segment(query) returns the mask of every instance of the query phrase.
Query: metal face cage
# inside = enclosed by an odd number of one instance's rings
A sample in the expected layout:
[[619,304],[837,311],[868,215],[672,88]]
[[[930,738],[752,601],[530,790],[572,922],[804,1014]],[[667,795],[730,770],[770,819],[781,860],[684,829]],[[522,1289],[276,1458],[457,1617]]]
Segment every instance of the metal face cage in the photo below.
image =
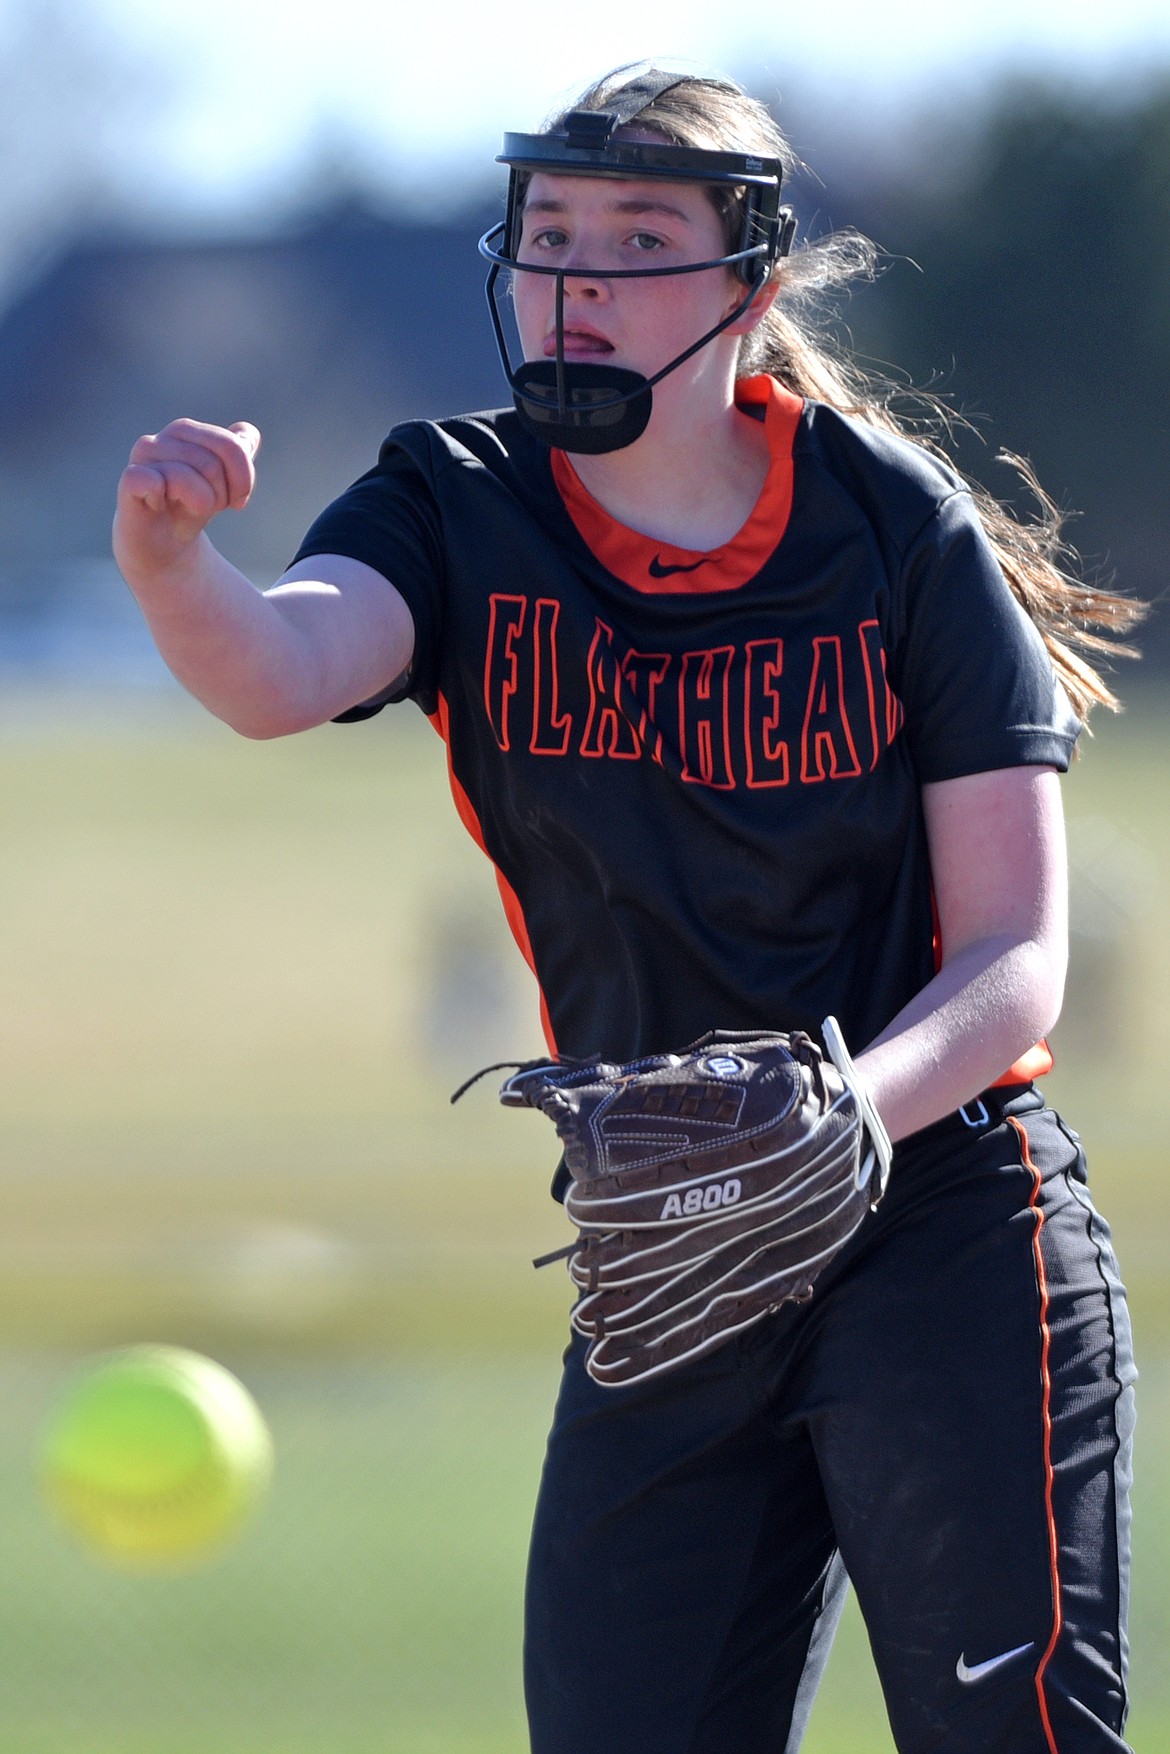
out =
[[[597,454],[626,447],[643,433],[651,412],[653,386],[743,316],[779,258],[788,253],[796,225],[791,209],[780,206],[782,161],[753,155],[614,138],[615,129],[628,125],[662,92],[683,81],[678,76],[652,73],[623,87],[604,111],[573,111],[557,133],[534,135],[507,133],[497,162],[508,165],[510,174],[505,218],[481,237],[478,248],[490,265],[485,289],[498,350],[522,425],[543,442],[564,450]],[[743,191],[744,218],[737,249],[707,260],[668,267],[612,270],[566,269],[519,261],[524,196],[530,175],[540,170],[563,174],[719,185]],[[565,361],[564,352],[564,286],[566,278],[646,279],[719,268],[728,267],[747,288],[733,311],[650,378],[625,368]],[[502,269],[556,278],[556,358],[512,365],[499,308],[497,284]]]

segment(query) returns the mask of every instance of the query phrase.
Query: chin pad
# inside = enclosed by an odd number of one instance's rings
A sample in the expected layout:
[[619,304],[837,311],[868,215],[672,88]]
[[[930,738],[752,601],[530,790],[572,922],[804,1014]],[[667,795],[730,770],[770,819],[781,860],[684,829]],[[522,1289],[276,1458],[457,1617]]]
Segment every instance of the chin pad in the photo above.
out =
[[649,421],[653,395],[648,380],[640,374],[620,367],[568,363],[563,367],[565,395],[564,405],[559,401],[555,360],[523,363],[512,376],[514,402],[521,422],[528,432],[551,447],[581,454],[602,454],[624,448],[640,437]]

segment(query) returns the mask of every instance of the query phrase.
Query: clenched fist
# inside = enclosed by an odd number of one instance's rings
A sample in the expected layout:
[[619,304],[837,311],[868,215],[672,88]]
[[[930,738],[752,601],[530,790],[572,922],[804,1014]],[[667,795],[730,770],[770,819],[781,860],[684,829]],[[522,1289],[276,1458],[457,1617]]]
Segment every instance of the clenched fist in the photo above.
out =
[[255,481],[254,458],[260,446],[260,432],[246,421],[224,428],[184,418],[169,423],[160,433],[138,438],[120,482],[114,529],[114,555],[128,582],[144,581],[183,563],[207,524],[225,508],[241,509],[250,497]]

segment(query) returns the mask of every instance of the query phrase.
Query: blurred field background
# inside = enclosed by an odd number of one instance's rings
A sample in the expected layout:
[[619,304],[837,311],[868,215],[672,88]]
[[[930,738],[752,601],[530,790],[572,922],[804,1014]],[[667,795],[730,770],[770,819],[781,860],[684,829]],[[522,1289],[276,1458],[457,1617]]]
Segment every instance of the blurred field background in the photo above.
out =
[[[663,53],[725,68],[773,105],[807,164],[790,182],[803,237],[855,225],[883,246],[882,274],[842,311],[859,353],[945,399],[963,465],[1003,494],[1014,479],[992,461],[1000,445],[1031,457],[1095,575],[1160,601],[1170,546],[1170,12],[1150,0],[939,8],[921,0],[777,12],[771,0],[593,0],[587,33],[540,1],[374,9],[362,0],[208,0],[188,10],[139,0],[0,0],[0,1040],[0,1754],[521,1754],[520,1609],[525,1545],[570,1299],[564,1271],[529,1266],[567,1234],[546,1189],[553,1156],[540,1118],[502,1114],[488,1080],[451,1110],[448,1092],[485,1061],[539,1050],[532,985],[506,933],[488,867],[455,822],[437,739],[411,710],[269,746],[244,744],[181,698],[164,676],[108,555],[112,489],[133,438],[182,413],[263,427],[260,483],[246,517],[224,519],[215,540],[262,585],[276,577],[319,507],[368,465],[393,422],[502,401],[473,239],[502,211],[497,143],[611,65]],[[1131,1734],[1139,1754],[1170,1747],[1170,1277],[1164,1105],[1170,1049],[1170,794],[1165,779],[1170,619],[1159,610],[1143,632],[1144,665],[1118,678],[1131,710],[1101,724],[1067,785],[1074,885],[1073,970],[1051,1093],[1081,1130],[1133,1295],[1140,1370]],[[194,1346],[234,1367],[258,1396],[276,1436],[277,1468],[270,1504],[222,1563],[185,1577],[133,1580],[97,1568],[48,1523],[35,1491],[37,1434],[78,1365],[103,1347],[146,1338]],[[891,1754],[862,1628],[850,1611],[815,1712],[809,1754]]]
[[[519,1641],[523,1556],[569,1300],[563,1271],[532,1272],[530,1257],[565,1240],[564,1220],[545,1192],[551,1153],[540,1119],[498,1111],[490,1079],[450,1109],[449,1090],[486,1059],[538,1049],[531,984],[503,924],[488,866],[454,818],[438,740],[413,710],[272,745],[246,744],[172,694],[120,708],[103,696],[12,694],[0,714],[0,991],[0,1749],[10,1754],[518,1754],[523,1745]],[[1170,1683],[1163,1660],[1170,1621],[1170,1314],[1163,1102],[1170,1021],[1166,874],[1170,818],[1161,754],[1168,723],[1155,701],[1141,698],[1123,720],[1103,724],[1067,785],[1076,892],[1074,972],[1052,1093],[1088,1139],[1098,1201],[1113,1220],[1133,1298],[1142,1373],[1134,1589],[1134,1745],[1170,1747]],[[78,1362],[104,1346],[150,1337],[198,1347],[236,1368],[259,1398],[276,1436],[277,1466],[270,1503],[233,1552],[203,1573],[141,1580],[106,1572],[73,1550],[40,1509],[33,1470],[39,1429]],[[807,1746],[815,1754],[878,1754],[891,1748],[860,1625],[852,1614],[840,1637]]]

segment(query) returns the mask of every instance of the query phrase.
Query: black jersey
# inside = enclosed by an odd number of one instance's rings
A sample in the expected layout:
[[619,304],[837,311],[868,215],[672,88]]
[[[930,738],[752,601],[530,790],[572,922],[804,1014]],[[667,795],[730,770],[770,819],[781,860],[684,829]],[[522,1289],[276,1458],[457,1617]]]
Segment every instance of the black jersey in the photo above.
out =
[[647,539],[613,522],[589,496],[566,458],[525,435],[512,411],[403,425],[389,434],[376,465],[317,519],[296,558],[331,551],[363,561],[391,580],[410,606],[417,635],[412,666],[391,698],[414,698],[445,738],[459,814],[494,863],[511,926],[540,983],[550,1044],[561,1053],[621,1057],[674,1048],[714,1026],[808,1029],[833,1012],[851,1043],[867,1044],[935,971],[933,892],[919,798],[922,784],[1019,764],[1067,767],[1078,726],[1036,630],[1007,587],[963,483],[924,450],[760,379],[738,386],[743,405],[765,415],[773,462],[754,515],[725,549],[699,554]]

